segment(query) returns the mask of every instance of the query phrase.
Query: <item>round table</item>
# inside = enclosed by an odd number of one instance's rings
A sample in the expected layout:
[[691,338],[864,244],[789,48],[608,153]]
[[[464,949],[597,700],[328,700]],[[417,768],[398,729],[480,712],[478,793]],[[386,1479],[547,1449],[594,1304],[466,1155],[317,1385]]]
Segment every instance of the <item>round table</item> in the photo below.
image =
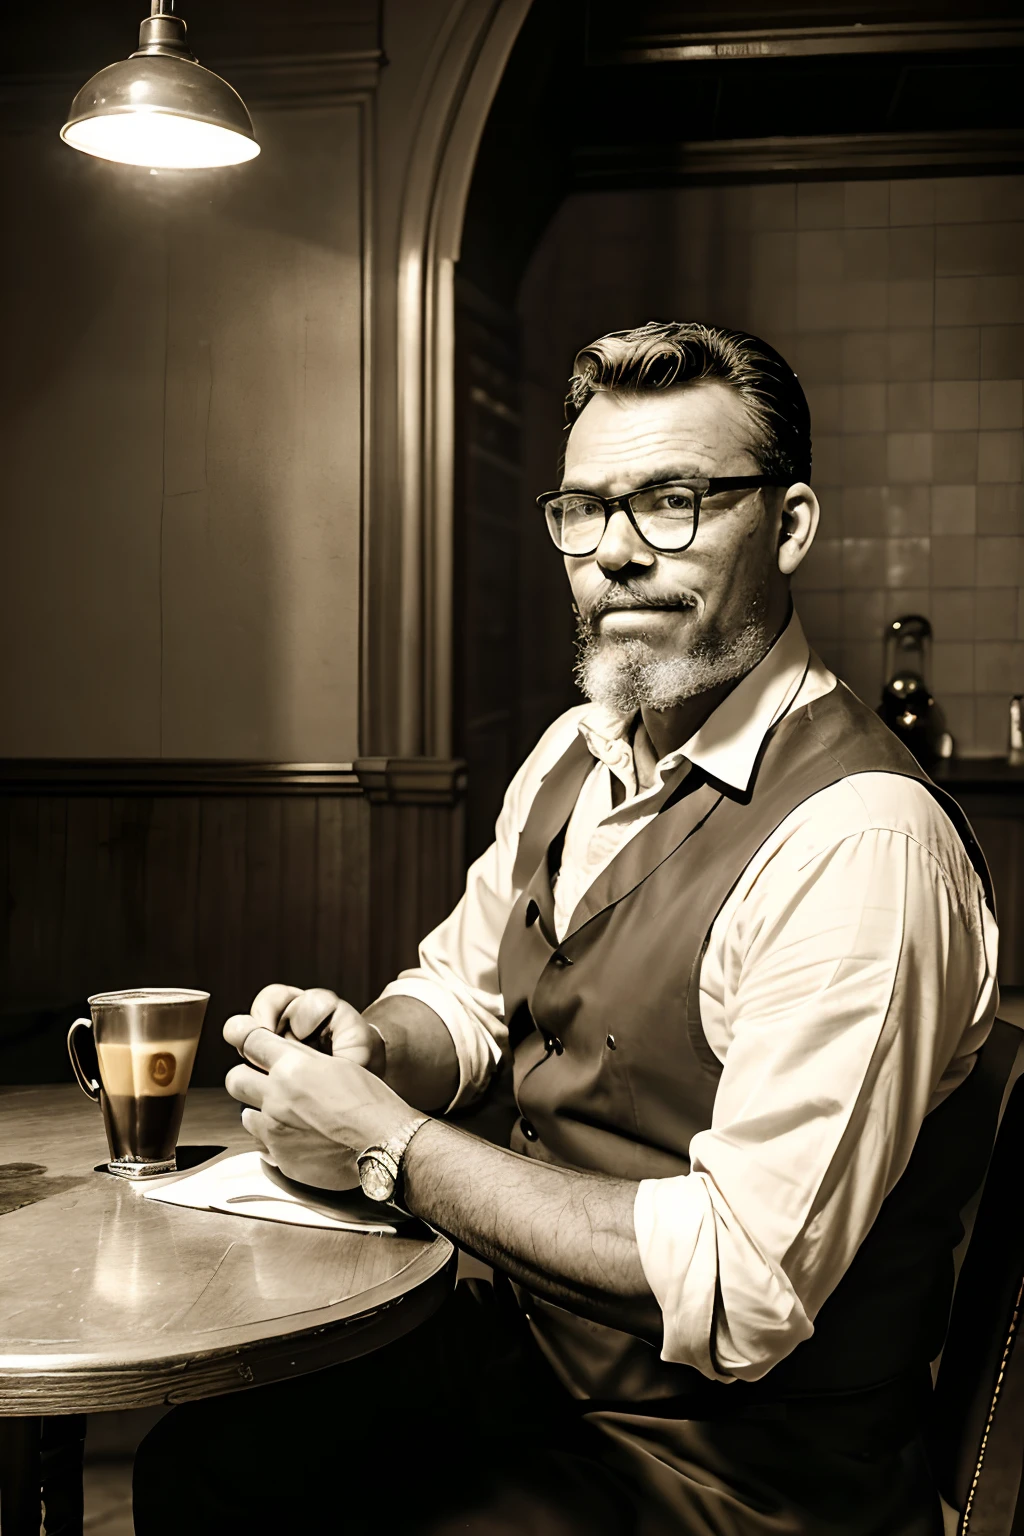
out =
[[[417,1223],[393,1237],[306,1228],[143,1200],[141,1185],[94,1170],[108,1155],[99,1111],[74,1085],[0,1089],[0,1536],[38,1536],[41,1487],[49,1532],[81,1532],[81,1455],[85,1413],[183,1402],[301,1375],[373,1351],[416,1327],[437,1308],[455,1284],[456,1250],[446,1238]],[[221,1089],[197,1089],[188,1095],[178,1154],[252,1149],[235,1104]]]

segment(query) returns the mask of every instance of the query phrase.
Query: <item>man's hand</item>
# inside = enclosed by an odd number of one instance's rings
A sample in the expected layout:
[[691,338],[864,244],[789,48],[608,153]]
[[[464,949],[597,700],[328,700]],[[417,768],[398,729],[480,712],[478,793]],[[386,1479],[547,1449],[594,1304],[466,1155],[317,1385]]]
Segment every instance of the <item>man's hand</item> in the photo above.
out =
[[262,1028],[289,1039],[308,1041],[322,1051],[360,1066],[386,1080],[401,1098],[427,1113],[443,1111],[453,1100],[459,1085],[459,1066],[452,1037],[444,1023],[429,1007],[412,997],[398,996],[377,1000],[363,1015],[328,988],[305,989],[275,983],[259,991],[248,1014],[231,1016],[224,1027],[224,1037],[241,1052],[242,1044],[254,1028]]
[[[636,1183],[545,1164],[494,1146],[433,1118],[413,1137],[403,1164],[405,1206],[537,1293],[584,1316],[628,1330],[657,1344],[661,1335],[661,1315],[641,1266],[633,1225]],[[413,1113],[409,1104],[382,1080],[342,1055],[330,1057],[286,1036],[255,1025],[251,1016],[235,1016],[224,1031],[248,1062],[231,1069],[225,1082],[231,1094],[247,1106],[241,1120],[269,1160],[291,1179],[323,1189],[349,1189],[358,1183],[355,1159],[368,1145],[387,1141],[405,1127]]]
[[273,984],[262,989],[253,1001],[249,1014],[232,1016],[224,1027],[224,1037],[240,1050],[247,1035],[256,1027],[303,1042],[323,1027],[318,1037],[317,1048],[347,1060],[380,1076],[385,1075],[386,1049],[382,1034],[353,1007],[327,988],[302,989],[282,984]]
[[249,1064],[233,1067],[225,1079],[229,1093],[245,1105],[241,1121],[266,1155],[289,1178],[324,1189],[352,1189],[359,1181],[354,1159],[369,1145],[387,1140],[407,1123],[413,1113],[409,1106],[375,1075],[341,1055],[331,1057],[257,1025],[250,1016],[235,1016],[225,1027],[225,1037],[237,1046]]

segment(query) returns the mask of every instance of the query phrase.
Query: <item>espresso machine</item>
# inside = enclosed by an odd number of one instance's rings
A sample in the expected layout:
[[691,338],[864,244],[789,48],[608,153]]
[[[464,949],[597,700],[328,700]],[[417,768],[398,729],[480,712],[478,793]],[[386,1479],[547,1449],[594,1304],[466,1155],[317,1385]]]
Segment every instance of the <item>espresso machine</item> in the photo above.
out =
[[884,630],[885,666],[886,679],[881,702],[877,712],[886,725],[901,739],[926,771],[939,760],[951,756],[953,743],[945,725],[942,712],[931,693],[928,684],[932,630],[928,619],[921,615],[913,614],[893,619]]

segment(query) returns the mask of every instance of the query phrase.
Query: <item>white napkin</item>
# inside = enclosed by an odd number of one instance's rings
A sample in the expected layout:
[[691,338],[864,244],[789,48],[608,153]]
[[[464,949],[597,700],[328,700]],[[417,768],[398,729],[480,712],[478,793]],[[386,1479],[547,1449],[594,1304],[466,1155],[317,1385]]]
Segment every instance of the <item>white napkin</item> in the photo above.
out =
[[217,1159],[188,1174],[148,1184],[142,1191],[144,1197],[166,1203],[310,1227],[378,1234],[395,1234],[404,1215],[388,1210],[386,1218],[358,1189],[339,1192],[314,1190],[287,1180],[278,1170],[265,1162],[257,1150]]

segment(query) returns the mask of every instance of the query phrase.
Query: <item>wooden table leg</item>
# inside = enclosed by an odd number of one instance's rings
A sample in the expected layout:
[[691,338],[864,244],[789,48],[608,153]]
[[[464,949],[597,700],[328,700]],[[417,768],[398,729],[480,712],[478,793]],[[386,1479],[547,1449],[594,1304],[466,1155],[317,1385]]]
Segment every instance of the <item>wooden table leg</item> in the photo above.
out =
[[41,1436],[41,1480],[44,1515],[43,1523],[46,1536],[82,1536],[84,1511],[83,1464],[87,1420],[85,1414],[43,1418]]
[[40,1436],[41,1423],[39,1418],[15,1418],[1,1417],[0,1422],[0,1536],[39,1536],[41,1517]]

